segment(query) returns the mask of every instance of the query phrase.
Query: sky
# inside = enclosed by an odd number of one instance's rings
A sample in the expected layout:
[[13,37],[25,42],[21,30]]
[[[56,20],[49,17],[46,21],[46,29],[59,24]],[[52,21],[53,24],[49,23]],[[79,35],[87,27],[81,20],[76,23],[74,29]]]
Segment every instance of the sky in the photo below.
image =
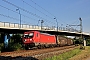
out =
[[[40,25],[40,21],[43,20],[44,20],[43,26],[57,26],[57,22],[58,22],[58,26],[62,27],[66,27],[68,25],[79,25],[80,23],[79,17],[80,19],[80,16],[82,20],[83,32],[90,33],[90,26],[89,28],[90,24],[90,0],[0,0],[0,21],[3,22],[18,23],[20,23],[20,15],[21,13],[21,24],[37,25],[41,26]],[[78,30],[80,30],[80,26],[71,26],[74,28]],[[16,12],[16,9],[20,9],[18,10]],[[20,11],[20,14],[19,13]],[[54,19],[55,18],[57,19]]]

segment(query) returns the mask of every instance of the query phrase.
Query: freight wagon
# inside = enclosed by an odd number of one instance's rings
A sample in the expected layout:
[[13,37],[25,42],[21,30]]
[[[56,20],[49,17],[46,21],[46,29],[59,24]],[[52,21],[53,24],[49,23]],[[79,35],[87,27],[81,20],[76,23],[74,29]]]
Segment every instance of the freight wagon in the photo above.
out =
[[71,41],[70,39],[68,43],[68,40],[59,36],[49,34],[45,33],[42,33],[38,31],[26,31],[28,32],[24,32],[23,39],[22,37],[23,45],[26,49],[29,48],[37,47],[40,48],[45,47],[49,47],[62,46],[67,45],[69,42],[69,46],[71,44],[70,40]]
[[64,37],[63,37],[59,35],[57,37],[57,43],[59,46],[72,45],[73,45],[73,41],[71,39]]

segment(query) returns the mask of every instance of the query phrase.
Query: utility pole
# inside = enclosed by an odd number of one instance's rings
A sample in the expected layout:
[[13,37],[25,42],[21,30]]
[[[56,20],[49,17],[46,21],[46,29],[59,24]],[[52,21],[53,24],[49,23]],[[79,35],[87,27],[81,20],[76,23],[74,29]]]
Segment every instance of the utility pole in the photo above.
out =
[[40,20],[38,20],[37,26],[40,26],[38,25]]
[[56,19],[57,27],[57,33],[58,31],[58,22],[56,18],[53,19]]
[[44,21],[42,19],[41,21],[41,31],[43,28],[42,29],[43,25]]
[[[84,48],[85,50],[86,43],[85,42],[87,41],[83,40],[82,29],[82,20],[83,19],[79,18],[80,22],[80,29],[81,37],[81,41],[82,43],[81,42],[80,49],[83,49]],[[84,47],[83,47],[82,42],[84,45]]]
[[[57,34],[58,32],[58,22],[56,18],[57,17],[53,18],[56,19],[57,27]],[[58,39],[58,33],[56,36],[56,42],[59,42],[57,41]]]
[[[82,49],[83,48],[82,42],[83,42],[83,36],[82,36],[82,19],[81,18],[78,19],[80,20],[80,25],[70,25],[70,26],[80,26],[80,33],[81,33],[80,39],[81,43],[80,43],[80,49]],[[86,45],[85,42],[84,45]],[[85,47],[84,48],[85,48]]]
[[82,20],[83,19],[79,18],[80,22],[80,27],[81,39],[82,37]]
[[79,18],[80,22],[80,28],[81,38],[82,40],[82,20],[83,19]]
[[21,15],[19,7],[18,9],[15,10],[18,11],[19,11],[20,17],[20,24],[19,28],[21,28]]

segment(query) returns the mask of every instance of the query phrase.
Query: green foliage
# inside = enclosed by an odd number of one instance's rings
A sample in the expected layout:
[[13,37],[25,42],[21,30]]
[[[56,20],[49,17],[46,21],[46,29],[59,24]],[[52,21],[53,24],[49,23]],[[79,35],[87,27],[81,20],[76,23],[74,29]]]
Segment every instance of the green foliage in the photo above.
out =
[[22,43],[21,39],[21,35],[20,34],[17,34],[13,35],[9,41],[8,48],[6,48],[10,51],[14,51],[19,50],[22,48],[21,41]]
[[13,34],[10,39],[8,43],[8,47],[6,49],[4,46],[4,36],[3,38],[4,34],[3,34],[1,35],[0,36],[0,51],[4,52],[5,51],[14,51],[22,49],[22,45],[21,44],[22,40],[21,39],[21,35],[19,34]]
[[16,34],[14,35],[13,35],[10,39],[8,43],[8,47],[6,49],[5,47],[3,51],[13,51],[20,50],[22,48],[21,41],[21,35],[20,34]]
[[88,39],[86,40],[87,46],[90,46],[90,39]]
[[21,43],[22,42],[21,37],[21,35],[19,34],[15,34],[17,35],[13,35],[11,38],[10,43],[14,43],[12,42],[17,43]]
[[15,44],[11,43],[9,44],[7,49],[9,50],[7,51],[13,51],[20,50],[22,47],[22,45],[18,43],[13,43]]
[[0,43],[0,51],[2,51],[4,47],[4,44],[2,43]]
[[78,54],[81,50],[80,49],[76,49],[71,51],[58,55],[60,56],[54,56],[50,58],[44,59],[47,60],[67,60],[72,57]]
[[4,37],[0,34],[0,43],[4,43],[4,39],[3,41]]
[[74,39],[74,43],[77,44],[83,44],[83,40],[81,39]]

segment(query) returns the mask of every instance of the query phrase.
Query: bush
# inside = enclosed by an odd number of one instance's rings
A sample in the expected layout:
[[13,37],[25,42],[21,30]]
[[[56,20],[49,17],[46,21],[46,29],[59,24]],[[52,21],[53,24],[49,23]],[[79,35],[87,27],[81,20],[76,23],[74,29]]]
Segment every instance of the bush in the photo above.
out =
[[2,51],[4,47],[4,43],[0,43],[0,51]]
[[8,50],[11,51],[21,50],[22,46],[22,45],[18,43],[13,43],[15,44],[12,43],[8,45]]
[[17,34],[15,36],[14,34],[11,38],[11,42],[10,40],[11,44],[12,42],[17,43],[21,43],[22,42],[21,37],[21,35]]
[[87,46],[90,46],[90,39],[88,39],[87,41],[86,39]]
[[21,39],[21,35],[19,34],[15,34],[17,35],[12,35],[11,39],[9,40],[8,47],[7,46],[8,51],[13,51],[20,50],[22,48],[21,41],[22,43]]

